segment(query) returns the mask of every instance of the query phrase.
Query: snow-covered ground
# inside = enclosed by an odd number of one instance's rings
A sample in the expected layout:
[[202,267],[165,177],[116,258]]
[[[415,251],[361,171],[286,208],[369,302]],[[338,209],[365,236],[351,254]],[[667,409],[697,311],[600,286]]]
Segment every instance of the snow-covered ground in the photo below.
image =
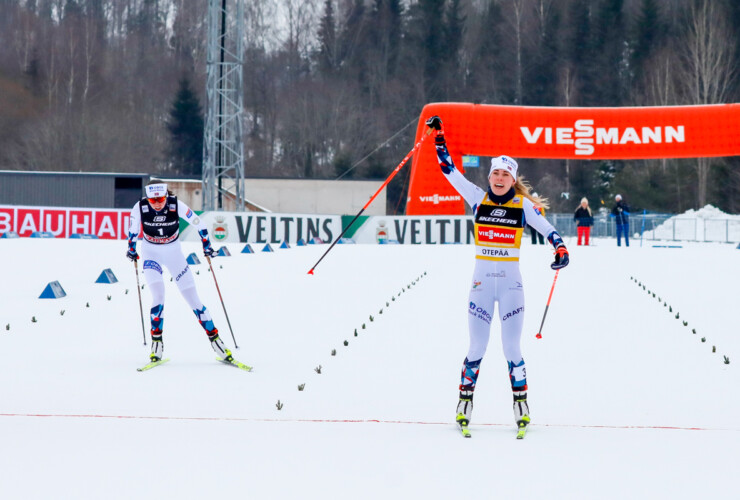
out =
[[[0,498],[128,499],[133,498],[418,498],[667,499],[736,498],[740,423],[740,333],[737,316],[740,251],[729,245],[684,243],[682,248],[616,247],[614,240],[597,240],[594,247],[571,246],[571,265],[561,272],[540,341],[535,338],[552,280],[550,249],[525,243],[522,264],[527,309],[522,347],[527,363],[532,426],[525,441],[515,441],[510,389],[495,320],[490,348],[482,364],[469,440],[462,439],[453,424],[461,364],[467,349],[467,299],[473,264],[471,246],[337,245],[311,276],[305,274],[327,247],[313,246],[246,255],[238,245],[228,245],[233,255],[213,261],[239,347],[234,356],[256,368],[249,374],[216,362],[203,332],[172,283],[167,281],[164,352],[172,361],[143,374],[134,369],[147,361],[148,349],[143,346],[133,265],[124,258],[124,241],[0,239],[2,287],[0,293]],[[232,341],[211,275],[203,264],[193,267],[199,290],[226,342]],[[59,279],[68,296],[54,301],[37,298],[48,282]],[[104,268],[111,268],[120,281],[112,285],[93,283]],[[142,292],[146,312],[150,307],[147,287]],[[184,243],[187,252],[198,251],[198,243]]]

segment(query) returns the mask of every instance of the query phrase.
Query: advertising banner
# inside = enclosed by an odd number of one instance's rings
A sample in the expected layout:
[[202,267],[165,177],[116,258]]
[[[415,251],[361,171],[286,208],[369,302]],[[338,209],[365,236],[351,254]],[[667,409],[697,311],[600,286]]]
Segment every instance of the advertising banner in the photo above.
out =
[[470,244],[475,242],[473,217],[467,216],[373,216],[365,219],[361,226],[355,230],[354,226],[346,233],[358,243],[374,244],[381,243],[393,243],[413,245],[422,244]]
[[[506,154],[515,158],[539,158],[589,160],[715,157],[740,155],[740,136],[736,132],[740,123],[740,104],[692,106],[603,108],[571,108],[480,105],[465,103],[433,103],[424,107],[417,126],[416,142],[427,129],[425,121],[435,114],[442,118],[448,149],[456,166],[462,170],[464,155],[495,157]],[[439,168],[433,141],[426,141],[413,158],[406,212],[409,215],[464,214],[463,200],[445,179]],[[526,176],[526,162],[520,162],[520,172]],[[482,160],[481,167],[489,167]]]
[[130,210],[74,208],[42,207],[14,206],[0,205],[0,233],[11,231],[15,232],[21,237],[27,237],[36,232],[48,232],[59,238],[66,238],[73,234],[92,234],[101,239],[126,239],[128,230]]
[[[215,212],[202,213],[201,218],[205,223],[214,243],[218,242],[229,243],[264,243],[277,244],[286,241],[292,245],[301,239],[307,242],[317,237],[324,242],[331,242],[342,232],[342,217],[337,215],[316,215],[294,214]],[[197,230],[190,226],[182,232],[180,238],[188,240],[199,240]]]

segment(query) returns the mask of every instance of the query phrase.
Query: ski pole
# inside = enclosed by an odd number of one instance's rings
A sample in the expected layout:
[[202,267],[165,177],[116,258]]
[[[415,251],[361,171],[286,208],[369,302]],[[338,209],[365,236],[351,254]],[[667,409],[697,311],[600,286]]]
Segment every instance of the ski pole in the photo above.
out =
[[405,164],[409,159],[420,147],[426,137],[430,134],[433,129],[429,128],[422,137],[403,159],[380,187],[352,220],[342,231],[326,251],[308,272],[307,274],[312,275],[314,274],[314,270],[318,265],[337,243],[374,200],[378,195],[389,183]]
[[558,276],[560,269],[558,269],[555,274],[553,282],[548,299],[544,312],[542,322],[539,330],[537,334],[536,333],[536,338],[541,339],[542,335],[541,333],[549,307],[555,286]]
[[211,272],[213,276],[215,285],[220,299],[221,303],[230,331],[236,349],[240,349],[236,341],[225,306],[220,290],[215,274],[211,261],[211,258],[208,256],[206,256]]
[[147,346],[145,328],[144,323],[143,308],[142,303],[141,292],[138,269],[138,261],[134,260],[136,275],[137,291],[138,295],[140,315],[141,319],[141,323],[143,339],[144,340],[143,345]]

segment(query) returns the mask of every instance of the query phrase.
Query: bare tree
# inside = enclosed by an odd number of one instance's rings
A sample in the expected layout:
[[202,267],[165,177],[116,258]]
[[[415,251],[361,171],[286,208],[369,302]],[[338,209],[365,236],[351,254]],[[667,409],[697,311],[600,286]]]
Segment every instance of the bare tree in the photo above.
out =
[[[679,82],[681,83],[685,101],[690,104],[714,104],[727,102],[736,74],[733,59],[734,37],[726,22],[726,14],[719,3],[708,0],[704,0],[690,5],[684,43],[680,44],[679,55],[681,61]],[[698,207],[704,206],[707,201],[707,189],[712,162],[711,158],[697,158],[695,165],[698,180],[697,191]]]

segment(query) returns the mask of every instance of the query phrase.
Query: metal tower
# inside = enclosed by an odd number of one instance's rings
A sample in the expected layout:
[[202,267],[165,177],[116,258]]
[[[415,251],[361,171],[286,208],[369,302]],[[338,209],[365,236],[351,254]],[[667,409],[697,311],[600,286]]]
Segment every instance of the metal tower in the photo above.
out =
[[244,11],[243,0],[208,0],[207,81],[206,85],[207,101],[203,159],[203,210],[224,210],[224,205],[237,211],[244,210],[244,160],[243,137],[243,53]]

